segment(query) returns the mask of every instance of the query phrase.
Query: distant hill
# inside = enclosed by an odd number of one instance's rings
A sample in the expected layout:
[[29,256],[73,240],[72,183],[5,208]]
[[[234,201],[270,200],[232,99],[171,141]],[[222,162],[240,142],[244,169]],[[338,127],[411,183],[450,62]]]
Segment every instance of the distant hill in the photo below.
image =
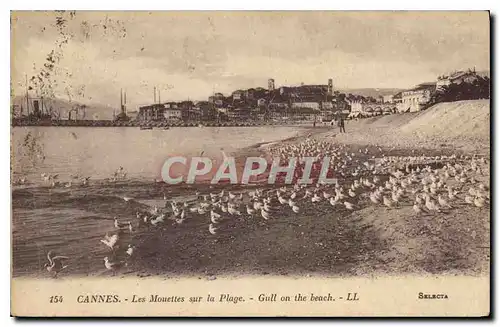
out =
[[[61,119],[67,119],[68,117],[69,111],[77,106],[81,106],[83,103],[75,102],[70,102],[65,99],[44,99],[44,107],[48,109],[50,108],[54,111],[59,111]],[[85,115],[85,119],[113,119],[113,109],[118,113],[119,108],[108,107],[108,106],[97,104],[86,104]],[[11,105],[16,105],[19,109],[15,112],[19,112],[21,105],[26,115],[26,96],[15,96],[12,101]],[[78,118],[82,119],[83,111],[80,111],[80,114]],[[30,104],[30,108],[32,108],[32,104]]]
[[360,88],[358,89],[339,89],[338,91],[346,94],[350,93],[354,95],[360,95],[365,97],[369,97],[370,96],[376,98],[380,96],[390,95],[394,95],[406,89],[390,88]]

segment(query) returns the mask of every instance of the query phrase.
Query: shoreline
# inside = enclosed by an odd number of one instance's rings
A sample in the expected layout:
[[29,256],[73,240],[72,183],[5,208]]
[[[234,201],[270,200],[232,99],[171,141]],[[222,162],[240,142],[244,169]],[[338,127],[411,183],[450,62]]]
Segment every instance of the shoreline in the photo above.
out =
[[267,126],[282,127],[304,127],[312,125],[313,121],[308,121],[289,123],[282,122],[284,123],[268,121],[237,122],[233,121],[217,123],[219,122],[173,122],[151,121],[140,122],[138,121],[123,121],[101,120],[85,120],[73,121],[64,120],[60,121],[51,121],[31,122],[11,123],[10,128],[21,127],[91,127],[95,128],[102,127],[125,127],[154,129],[155,128],[189,128],[230,127],[263,127]]
[[[489,214],[485,215],[476,208],[464,208],[451,219],[459,226],[447,224],[444,230],[450,241],[438,241],[428,230],[443,230],[442,220],[437,220],[432,216],[424,216],[418,219],[412,218],[411,206],[392,212],[380,207],[367,206],[355,211],[323,209],[296,215],[287,211],[274,222],[240,220],[231,222],[227,228],[229,233],[220,237],[211,237],[205,229],[207,224],[202,217],[195,217],[186,225],[162,227],[158,229],[150,228],[133,236],[145,258],[135,262],[133,271],[120,273],[119,278],[125,278],[129,276],[170,278],[192,276],[199,278],[205,276],[249,275],[298,276],[321,274],[336,277],[342,276],[357,277],[429,273],[434,276],[444,274],[477,276],[488,272],[486,257],[489,252],[484,246],[489,234],[486,224],[489,220]],[[99,238],[112,224],[112,217],[116,216],[120,221],[132,219],[130,215],[138,210],[145,210],[154,203],[165,204],[164,195],[169,200],[184,201],[193,204],[195,190],[204,194],[229,189],[234,192],[247,191],[264,185],[260,184],[224,184],[212,185],[208,183],[171,185],[137,180],[131,180],[111,185],[96,185],[60,194],[57,201],[50,198],[43,208],[54,211],[64,208],[79,207],[83,206],[96,214],[96,223],[109,226],[93,235],[88,241],[89,247],[99,256],[84,264],[92,268],[76,267],[65,273],[68,278],[83,276],[109,276],[100,259],[107,254],[99,244]],[[366,149],[377,156],[396,155],[428,155],[427,150],[420,149],[415,152],[404,149],[386,147],[378,152],[376,145],[369,146],[338,142],[337,137],[324,137],[337,132],[336,128],[311,127],[298,130],[298,135],[278,140],[259,142],[234,151],[235,158],[264,154],[268,146],[279,146],[288,143],[299,143],[308,138],[330,142],[343,146],[344,151],[351,152]],[[315,259],[315,253],[323,253],[325,238],[332,242],[331,246],[345,252],[334,266]],[[27,191],[25,198],[13,197],[16,208],[30,207],[32,200],[44,196],[45,190]],[[448,267],[446,257],[462,257],[464,252],[467,261],[456,267]],[[298,261],[291,264],[279,255],[296,255],[307,263],[311,259],[312,266]],[[11,275],[15,278],[31,277],[33,273],[19,273],[19,263],[15,263],[16,272]],[[118,195],[124,191],[137,201],[125,204]],[[477,237],[464,237],[462,227],[477,231]],[[266,264],[268,256],[277,262],[273,266]],[[433,156],[443,152],[439,149],[431,149]],[[301,241],[300,231],[309,236]],[[469,250],[482,249],[474,256]],[[141,202],[140,199],[156,199],[152,202]],[[249,253],[248,243],[256,248]],[[477,221],[469,221],[470,216],[478,217]],[[226,259],[222,262],[216,262],[219,256]],[[410,251],[407,247],[408,242],[414,245]],[[343,235],[350,235],[351,240],[345,240]],[[168,249],[167,253],[161,253],[160,249]],[[45,260],[40,252],[38,260]],[[36,276],[49,276],[37,272]],[[238,258],[246,258],[243,264]],[[318,227],[326,232],[317,232]],[[176,263],[172,267],[167,262]],[[87,194],[100,194],[92,197]]]

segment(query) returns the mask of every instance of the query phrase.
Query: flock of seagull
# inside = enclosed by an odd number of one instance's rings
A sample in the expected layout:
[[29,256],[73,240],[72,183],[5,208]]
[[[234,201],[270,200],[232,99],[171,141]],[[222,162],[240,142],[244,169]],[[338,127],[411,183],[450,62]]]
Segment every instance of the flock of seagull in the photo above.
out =
[[[204,194],[197,192],[191,201],[168,200],[164,194],[165,208],[155,206],[143,211],[136,212],[136,218],[122,223],[116,217],[113,224],[117,232],[112,235],[107,235],[100,241],[117,258],[117,251],[129,258],[133,256],[135,247],[132,243],[122,247],[120,240],[123,233],[133,233],[138,228],[166,228],[170,225],[181,225],[194,217],[198,219],[206,219],[206,233],[215,237],[224,232],[224,223],[236,219],[255,219],[264,223],[273,221],[286,214],[312,216],[322,213],[343,210],[349,212],[373,206],[394,210],[407,206],[412,206],[415,215],[432,215],[445,214],[460,207],[467,206],[482,208],[488,207],[490,202],[489,181],[489,159],[483,157],[460,155],[420,156],[386,156],[380,147],[362,148],[355,152],[349,152],[347,146],[309,138],[299,143],[287,143],[274,145],[267,148],[268,155],[286,160],[291,157],[297,157],[299,162],[303,162],[306,157],[315,157],[318,162],[322,162],[325,156],[330,158],[330,167],[338,178],[334,184],[317,183],[309,184],[294,183],[286,185],[259,185],[254,188],[235,192],[225,189]],[[106,256],[104,260],[105,269],[113,271],[127,264],[127,259],[119,261]],[[49,260],[48,270],[56,273],[68,266],[53,263],[68,259],[51,256]],[[136,201],[131,197],[122,197],[125,202]]]
[[[60,181],[59,174],[41,173],[41,180],[43,184],[47,186],[52,188],[61,187],[70,188],[73,186],[88,186],[90,181],[90,177],[84,177],[77,175],[71,175],[69,181]],[[127,179],[127,174],[123,167],[119,167],[113,174],[112,177],[107,179],[108,182],[115,182]],[[13,185],[27,185],[31,182],[25,177],[20,177],[13,180]]]

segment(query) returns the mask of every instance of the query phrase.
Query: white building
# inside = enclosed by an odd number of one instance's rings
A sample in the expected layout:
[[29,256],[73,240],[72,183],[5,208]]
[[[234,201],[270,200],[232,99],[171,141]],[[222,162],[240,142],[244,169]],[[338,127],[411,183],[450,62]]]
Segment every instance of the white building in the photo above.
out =
[[351,107],[351,113],[355,114],[356,113],[361,113],[363,112],[363,108],[362,101],[360,100],[352,100],[354,101],[350,101],[349,103]]
[[432,94],[436,89],[436,83],[423,83],[412,89],[408,90],[402,92],[402,103],[399,111],[403,111],[416,112],[421,110],[424,105],[428,103]]
[[383,102],[386,103],[393,103],[394,101],[394,96],[392,95],[387,95],[383,96]]
[[164,115],[165,119],[169,120],[176,119],[182,119],[182,112],[180,109],[176,108],[166,108],[164,111]]
[[318,110],[320,109],[320,104],[317,102],[292,102],[291,106],[293,107],[291,108],[308,108]]

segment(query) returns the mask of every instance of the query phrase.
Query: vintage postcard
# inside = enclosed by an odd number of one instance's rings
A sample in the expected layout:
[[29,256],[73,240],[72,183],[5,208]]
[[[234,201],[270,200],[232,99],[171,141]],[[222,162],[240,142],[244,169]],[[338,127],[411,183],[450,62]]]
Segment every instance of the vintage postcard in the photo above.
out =
[[490,315],[490,13],[486,11],[453,12],[231,11],[125,11],[12,11],[11,16],[11,310],[12,316],[67,317],[103,316],[146,317],[207,316],[436,317],[482,317]]

